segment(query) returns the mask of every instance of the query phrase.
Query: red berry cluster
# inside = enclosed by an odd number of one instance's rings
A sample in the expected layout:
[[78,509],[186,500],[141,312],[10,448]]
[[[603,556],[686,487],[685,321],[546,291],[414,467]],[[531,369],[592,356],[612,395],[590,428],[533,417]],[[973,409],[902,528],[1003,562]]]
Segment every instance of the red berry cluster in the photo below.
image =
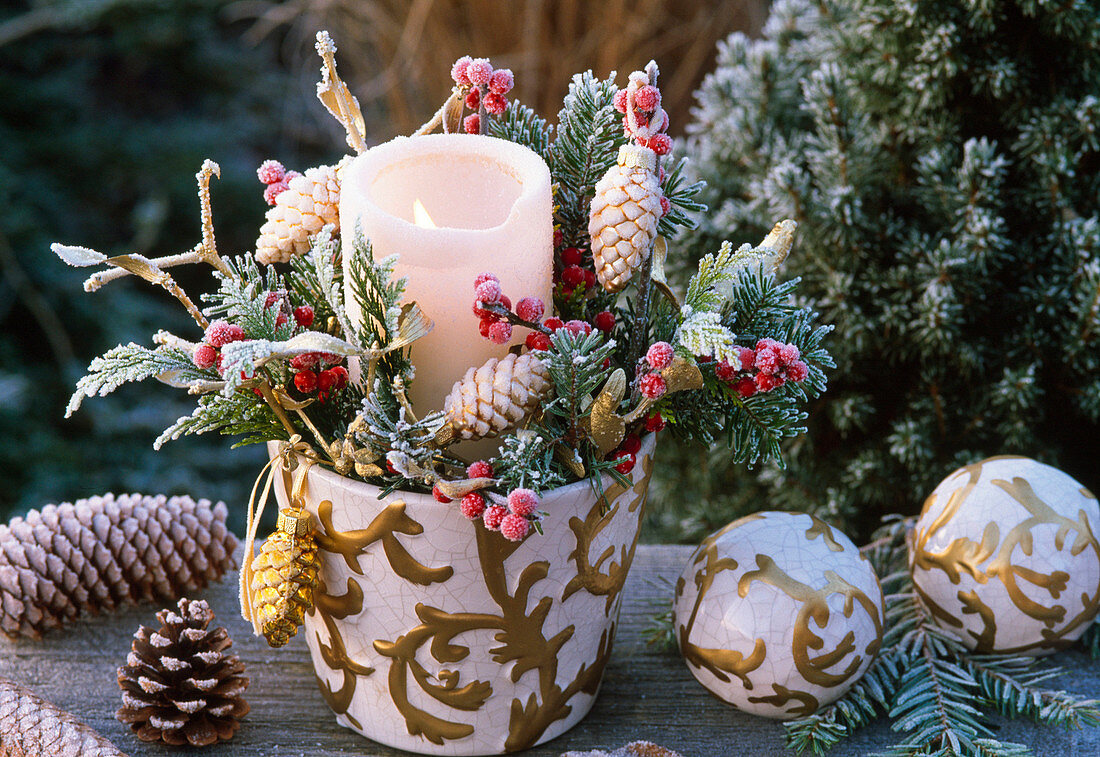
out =
[[232,342],[245,341],[245,333],[242,327],[236,324],[231,324],[224,320],[219,320],[209,324],[204,335],[204,341],[196,346],[192,353],[192,360],[195,366],[201,369],[217,368],[220,374],[222,371],[222,359],[221,348]]
[[660,372],[672,364],[674,356],[673,348],[668,342],[658,341],[651,345],[641,362],[638,380],[638,389],[642,396],[651,400],[656,400],[662,397],[667,391],[667,383]]
[[[661,107],[661,95],[658,88],[650,84],[636,85],[633,75],[630,87],[617,91],[613,103],[617,111],[623,114],[623,123],[625,134],[639,144],[649,148],[659,155],[666,155],[672,150],[672,139],[666,132],[669,125],[668,115]],[[628,112],[631,107],[633,112],[633,123]]]
[[[517,488],[508,493],[504,505],[497,502],[491,503],[481,492],[472,492],[464,496],[460,503],[460,510],[465,517],[472,521],[480,519],[489,530],[500,531],[505,538],[514,541],[521,541],[530,531],[532,522],[538,519],[538,509],[541,503],[537,493],[529,489]],[[477,461],[467,468],[467,478],[491,478],[493,474],[493,467],[487,461]],[[438,487],[432,490],[436,499],[441,502],[452,501],[440,492]]]
[[291,180],[301,175],[295,171],[287,171],[279,161],[269,159],[264,161],[257,170],[257,175],[260,181],[266,185],[264,196],[265,201],[270,205],[275,205],[275,200],[278,195],[287,189]]
[[740,347],[739,356],[740,368],[735,367],[724,359],[715,366],[715,377],[725,382],[744,399],[756,394],[771,391],[789,381],[799,383],[808,377],[808,365],[802,360],[798,347],[793,344],[785,344],[769,338],[758,340],[755,349]]
[[584,250],[577,247],[566,247],[560,251],[561,270],[555,274],[554,280],[556,284],[560,286],[561,294],[568,299],[578,290],[583,294],[594,290],[596,285],[596,277],[594,269],[583,264],[585,257]]
[[637,456],[641,446],[641,438],[635,434],[628,434],[615,450],[607,455],[606,460],[618,461],[614,469],[625,476],[632,471],[636,464]]
[[304,395],[311,396],[315,394],[320,402],[326,402],[332,394],[347,386],[350,377],[347,370],[342,364],[344,357],[333,353],[311,352],[298,355],[290,360],[290,366],[293,372],[293,383],[295,388]]
[[506,94],[514,87],[514,77],[511,69],[494,69],[488,59],[463,56],[454,63],[451,70],[451,76],[457,86],[468,89],[465,99],[465,107],[474,112],[463,120],[463,129],[470,134],[481,134],[481,120],[478,112],[482,107],[487,114],[497,115],[502,114],[507,106]]

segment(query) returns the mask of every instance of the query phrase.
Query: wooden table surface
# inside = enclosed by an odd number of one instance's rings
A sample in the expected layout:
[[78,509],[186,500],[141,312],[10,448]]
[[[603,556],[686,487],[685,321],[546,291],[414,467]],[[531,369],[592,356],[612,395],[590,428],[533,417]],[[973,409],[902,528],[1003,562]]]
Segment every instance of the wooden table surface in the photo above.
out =
[[[640,545],[626,588],[619,632],[598,700],[590,714],[575,728],[547,744],[522,753],[534,757],[555,757],[568,750],[610,749],[639,738],[653,741],[692,757],[794,755],[785,749],[783,727],[777,722],[740,713],[709,694],[692,676],[676,653],[659,652],[647,646],[642,634],[656,611],[665,609],[671,600],[671,587],[692,552],[690,546]],[[352,755],[394,757],[407,753],[376,744],[339,726],[318,693],[306,644],[299,635],[286,649],[273,650],[252,634],[238,614],[235,575],[204,593],[221,624],[227,626],[252,681],[246,696],[253,708],[234,740],[200,751],[213,757],[269,757]],[[129,650],[131,636],[140,624],[155,624],[155,607],[146,606],[78,622],[39,641],[1,641],[0,674],[31,688],[36,694],[77,715],[132,757],[181,752],[140,742],[112,717],[121,699],[115,673]],[[1076,731],[1039,727],[1020,721],[1003,721],[1000,737],[1029,745],[1038,757],[1100,756],[1100,728]],[[1054,658],[1057,664],[1072,672],[1051,685],[1100,698],[1100,664],[1073,650]],[[880,720],[829,755],[865,755],[894,743],[887,723]]]

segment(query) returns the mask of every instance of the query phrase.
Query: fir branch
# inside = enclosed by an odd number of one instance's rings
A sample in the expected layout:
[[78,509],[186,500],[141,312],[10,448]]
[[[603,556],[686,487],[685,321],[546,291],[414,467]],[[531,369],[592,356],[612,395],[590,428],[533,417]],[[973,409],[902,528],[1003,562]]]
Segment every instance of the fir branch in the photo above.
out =
[[615,343],[598,330],[588,334],[575,335],[567,329],[559,329],[550,336],[552,347],[543,357],[554,389],[554,399],[544,407],[544,415],[561,418],[565,426],[564,440],[571,448],[581,436],[581,422],[588,415],[591,398],[606,379],[606,372],[602,364],[615,350]]
[[[280,332],[276,324],[280,312],[279,308],[266,306],[266,294],[283,290],[283,282],[273,266],[266,267],[266,272],[262,272],[251,255],[243,255],[224,261],[229,273],[216,270],[213,274],[219,283],[218,290],[202,298],[209,304],[203,311],[207,316],[223,316],[242,327],[247,338],[268,338]],[[290,327],[285,325],[281,330],[284,337],[289,335]]]
[[505,491],[517,488],[528,488],[541,492],[563,485],[567,482],[560,465],[556,464],[554,458],[555,446],[558,442],[558,435],[549,429],[532,423],[526,428],[505,437],[494,461],[494,476],[500,483],[500,488]]
[[965,667],[978,684],[987,703],[1003,715],[1011,717],[1025,717],[1042,724],[1077,728],[1100,725],[1100,700],[1082,698],[1064,691],[1041,688],[1037,684],[1061,674],[1059,669],[1035,669],[1036,659],[1009,655],[970,655],[964,661]]
[[196,379],[209,377],[196,370],[189,355],[176,348],[164,346],[152,349],[131,343],[117,346],[101,356],[94,358],[89,366],[87,374],[78,381],[77,386],[67,405],[65,417],[69,417],[79,409],[84,399],[96,396],[105,396],[113,392],[125,383],[137,382],[166,373],[189,376],[193,374]]
[[496,118],[488,119],[488,131],[489,135],[516,143],[527,147],[535,152],[549,164],[551,159],[550,144],[553,128],[532,109],[516,100],[511,100],[503,114]]
[[266,404],[257,401],[251,393],[238,392],[228,397],[215,393],[202,396],[191,415],[181,417],[158,436],[153,445],[157,451],[168,442],[184,436],[216,431],[224,435],[238,435],[245,438],[236,443],[234,447],[274,440],[284,440],[290,438],[287,431]]
[[705,212],[708,206],[698,200],[706,184],[703,180],[688,184],[684,174],[686,159],[682,158],[677,160],[671,170],[667,170],[662,187],[663,194],[669,201],[671,207],[669,212],[660,219],[658,226],[658,233],[668,238],[672,238],[678,233],[696,228],[698,223],[694,214]]
[[556,138],[550,149],[550,171],[558,185],[558,204],[557,219],[569,243],[581,243],[587,233],[590,201],[594,193],[594,185],[616,161],[619,147],[627,142],[612,100],[617,90],[613,75],[602,82],[589,71],[574,76],[560,112]]

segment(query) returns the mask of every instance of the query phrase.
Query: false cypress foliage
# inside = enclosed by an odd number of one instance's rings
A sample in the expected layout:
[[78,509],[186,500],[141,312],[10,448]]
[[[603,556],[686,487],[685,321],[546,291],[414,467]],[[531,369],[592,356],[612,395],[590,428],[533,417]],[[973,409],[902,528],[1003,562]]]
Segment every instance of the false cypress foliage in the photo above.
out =
[[997,453],[1025,454],[1064,468],[1093,491],[1100,489],[1100,255],[1100,1],[1068,3],[863,0],[780,0],[758,42],[735,33],[720,46],[718,65],[699,90],[690,148],[694,171],[708,183],[702,199],[711,207],[690,239],[699,257],[734,229],[747,240],[762,236],[768,219],[791,217],[801,224],[786,273],[803,276],[802,292],[837,330],[832,350],[839,368],[830,376],[830,391],[810,413],[810,433],[787,451],[788,467],[750,479],[713,462],[706,471],[690,466],[662,485],[701,505],[664,514],[665,531],[691,539],[736,515],[766,506],[815,511],[862,537],[888,511],[914,512],[936,483],[957,466]]
[[[248,24],[228,21],[220,0],[151,3],[146,0],[62,0],[48,3],[9,2],[0,12],[0,170],[7,180],[0,184],[0,411],[0,466],[6,481],[0,493],[0,520],[29,507],[103,490],[189,493],[232,502],[244,501],[264,454],[230,453],[222,440],[188,442],[156,455],[150,443],[157,430],[188,410],[188,401],[165,387],[129,390],[66,422],[65,399],[92,357],[114,344],[145,340],[156,327],[187,329],[186,315],[160,292],[134,279],[113,283],[93,295],[80,290],[84,273],[63,265],[49,250],[51,241],[80,242],[112,254],[137,253],[153,256],[186,251],[200,236],[194,174],[208,157],[221,163],[222,177],[212,183],[219,248],[228,253],[250,249],[265,208],[255,170],[261,160],[274,156],[299,169],[321,161],[330,140],[309,124],[297,124],[293,135],[271,119],[313,101],[313,86],[296,93],[293,79],[280,65],[276,40],[251,47],[240,39]],[[206,288],[210,275],[180,270],[182,282]]]

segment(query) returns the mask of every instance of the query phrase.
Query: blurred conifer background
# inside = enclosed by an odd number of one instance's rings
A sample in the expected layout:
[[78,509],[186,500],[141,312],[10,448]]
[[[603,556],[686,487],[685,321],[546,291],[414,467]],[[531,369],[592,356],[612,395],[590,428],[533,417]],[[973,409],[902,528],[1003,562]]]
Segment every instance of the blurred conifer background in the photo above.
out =
[[[231,440],[219,437],[185,438],[154,454],[151,445],[158,432],[191,407],[187,395],[153,382],[89,403],[73,419],[63,420],[65,402],[91,358],[120,342],[148,343],[158,327],[189,334],[193,328],[175,302],[135,280],[112,284],[92,295],[81,291],[85,272],[65,267],[48,249],[52,241],[89,246],[107,253],[169,254],[189,249],[200,237],[194,175],[205,157],[220,163],[223,177],[212,185],[216,232],[222,253],[250,251],[265,209],[255,169],[264,158],[276,158],[295,170],[336,159],[344,151],[341,130],[313,97],[319,66],[311,45],[316,30],[329,29],[338,44],[341,73],[363,105],[371,144],[414,129],[434,112],[449,90],[448,68],[460,54],[486,56],[517,74],[516,96],[553,120],[572,74],[590,67],[601,76],[617,69],[622,76],[654,57],[659,63],[673,132],[683,133],[694,91],[715,62],[716,42],[737,28],[755,34],[764,21],[765,0],[610,0],[606,2],[509,0],[301,0],[281,3],[240,0],[43,0],[9,4],[0,14],[0,228],[0,516],[4,519],[45,504],[110,491],[182,493],[228,501],[239,531],[249,490],[265,456],[259,447],[231,451]],[[178,276],[189,292],[209,288],[205,270]]]

